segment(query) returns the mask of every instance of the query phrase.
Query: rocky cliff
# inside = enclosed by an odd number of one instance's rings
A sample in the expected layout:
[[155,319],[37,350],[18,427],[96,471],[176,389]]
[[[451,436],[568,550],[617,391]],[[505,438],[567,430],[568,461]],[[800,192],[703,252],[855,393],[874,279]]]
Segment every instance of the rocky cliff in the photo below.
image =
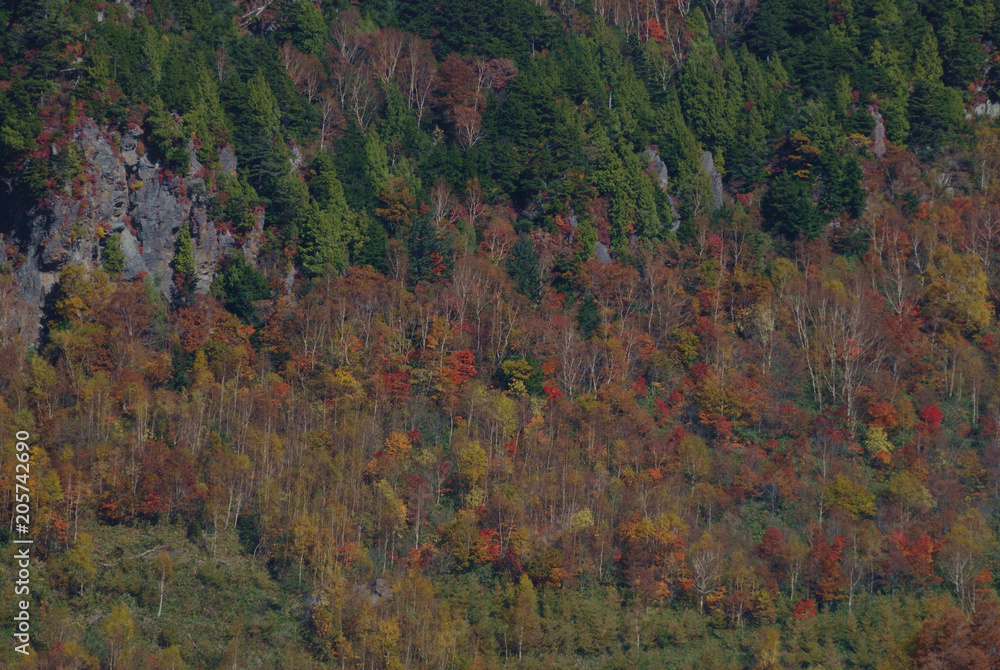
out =
[[[207,293],[220,259],[229,249],[239,246],[253,262],[262,239],[263,213],[258,213],[255,227],[238,241],[226,226],[218,225],[210,216],[210,195],[206,177],[213,175],[198,162],[193,146],[189,146],[190,163],[187,176],[172,173],[146,155],[142,145],[142,129],[134,126],[120,135],[85,118],[72,133],[72,142],[82,165],[82,173],[61,188],[50,190],[42,201],[21,212],[3,226],[8,258],[15,263],[14,277],[19,296],[28,306],[26,341],[37,338],[45,298],[57,282],[60,270],[67,264],[100,265],[102,249],[109,235],[119,234],[122,252],[125,256],[123,279],[129,281],[144,279],[154,282],[168,300],[175,299],[170,263],[174,254],[178,232],[187,223],[193,239],[198,292]],[[231,147],[222,148],[218,170],[235,174],[236,160]],[[56,154],[59,150],[54,144],[49,150]]]

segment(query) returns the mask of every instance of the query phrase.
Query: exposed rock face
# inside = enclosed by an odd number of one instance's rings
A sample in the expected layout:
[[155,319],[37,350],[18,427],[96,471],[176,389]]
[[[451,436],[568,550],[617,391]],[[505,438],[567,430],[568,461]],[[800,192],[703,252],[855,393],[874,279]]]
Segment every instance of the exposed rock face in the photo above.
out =
[[976,104],[972,108],[972,112],[966,114],[967,120],[972,120],[973,114],[977,116],[986,116],[992,119],[1000,118],[1000,103],[985,100]]
[[644,152],[651,160],[651,169],[654,175],[657,179],[662,190],[666,193],[670,203],[672,216],[671,231],[675,232],[680,228],[681,219],[677,209],[675,200],[668,190],[669,182],[669,176],[668,169],[666,165],[659,156],[656,148],[650,147]]
[[700,162],[702,171],[709,177],[714,198],[714,210],[723,206],[723,189],[721,176],[715,167],[712,152],[706,151],[701,156]]
[[598,261],[603,264],[610,264],[614,261],[611,256],[609,247],[604,243],[598,240],[595,245],[595,255]]
[[[173,296],[171,260],[174,254],[177,235],[183,225],[189,225],[194,243],[198,292],[206,293],[221,255],[238,243],[229,232],[220,231],[209,217],[205,179],[171,174],[145,156],[139,146],[142,129],[127,130],[121,137],[119,147],[113,134],[87,118],[74,136],[82,161],[84,174],[75,187],[51,191],[42,206],[33,207],[14,225],[12,242],[24,256],[14,275],[23,300],[34,307],[34,332],[25,333],[29,340],[35,339],[44,300],[58,279],[60,269],[67,264],[100,265],[102,241],[108,234],[120,233],[125,262],[124,279],[133,280],[149,275],[169,301]],[[255,261],[263,228],[263,214],[242,245],[251,261]],[[222,169],[235,171],[235,156],[229,146],[222,150]],[[203,172],[191,146],[191,175]]]
[[666,191],[669,184],[669,175],[667,167],[658,154],[657,150],[650,146],[644,153],[650,158],[652,171],[659,181],[661,187]]
[[883,157],[886,153],[886,134],[884,120],[880,112],[874,106],[870,106],[868,110],[875,122],[872,139],[872,148],[873,152],[877,158]]
[[236,157],[233,147],[228,144],[220,149],[220,163],[223,171],[231,175],[235,175],[236,171]]

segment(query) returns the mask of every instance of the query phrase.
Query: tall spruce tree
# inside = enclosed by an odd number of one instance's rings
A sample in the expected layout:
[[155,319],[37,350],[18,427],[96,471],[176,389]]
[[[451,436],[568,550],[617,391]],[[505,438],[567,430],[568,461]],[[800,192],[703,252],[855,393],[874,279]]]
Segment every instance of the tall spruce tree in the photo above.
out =
[[314,276],[331,272],[339,273],[345,270],[349,261],[349,246],[359,241],[360,236],[357,229],[357,217],[349,208],[331,156],[326,152],[321,152],[314,160],[310,171],[309,190],[314,200],[305,218],[300,232],[302,265],[307,273]]
[[540,297],[541,283],[539,259],[532,240],[526,234],[522,233],[513,247],[510,259],[507,265],[508,273],[515,284],[519,292],[536,302]]

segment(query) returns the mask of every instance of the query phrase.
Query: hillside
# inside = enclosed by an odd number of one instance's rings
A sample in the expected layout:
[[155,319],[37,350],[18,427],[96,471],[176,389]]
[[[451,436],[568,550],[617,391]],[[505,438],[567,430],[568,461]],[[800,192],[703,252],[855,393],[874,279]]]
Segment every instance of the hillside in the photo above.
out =
[[[1000,2],[902,0],[357,0],[27,0],[0,5],[0,510],[16,515],[16,432],[31,433],[32,656],[0,647],[0,664],[20,668],[991,668],[1000,664],[1000,376],[1000,49]],[[0,530],[3,584],[16,582],[15,525]],[[0,617],[11,626],[20,598],[0,588]]]

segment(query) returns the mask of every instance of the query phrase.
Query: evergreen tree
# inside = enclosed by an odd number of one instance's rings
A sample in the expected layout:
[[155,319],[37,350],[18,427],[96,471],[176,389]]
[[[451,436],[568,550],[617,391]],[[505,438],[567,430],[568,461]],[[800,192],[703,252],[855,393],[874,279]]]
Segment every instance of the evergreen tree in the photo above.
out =
[[629,175],[630,189],[636,196],[633,204],[635,212],[633,228],[634,232],[640,239],[653,240],[661,240],[662,232],[662,225],[657,209],[656,192],[658,188],[647,173],[648,160],[644,154],[637,154],[630,151],[622,158]]
[[915,55],[913,72],[916,79],[934,83],[940,83],[944,71],[938,48],[938,43],[932,27],[928,26],[920,46]]
[[592,259],[595,252],[596,244],[598,237],[597,231],[589,217],[586,217],[579,221],[577,232],[577,249],[573,259],[574,262],[577,266]]
[[286,10],[289,20],[289,33],[292,41],[301,51],[320,57],[324,55],[328,29],[321,10],[315,3],[308,1],[287,3]]
[[513,247],[510,259],[507,265],[508,273],[516,286],[518,291],[535,302],[540,298],[541,282],[539,260],[533,242],[526,234],[522,233]]
[[[280,199],[288,200],[288,192],[283,186],[288,186],[287,178],[290,173],[289,154],[281,135],[280,112],[277,101],[262,71],[258,70],[246,85],[244,110],[240,125],[241,146],[251,183],[269,205]],[[286,221],[289,213],[286,207],[270,207],[267,212],[269,221],[277,224]]]
[[186,223],[181,228],[176,239],[176,251],[171,263],[174,273],[175,284],[182,299],[190,296],[194,288],[196,267],[195,263],[193,243],[189,227]]
[[227,119],[221,103],[215,78],[207,68],[202,67],[199,72],[196,84],[192,92],[188,110],[184,116],[185,128],[189,136],[194,134],[203,144],[197,153],[204,164],[210,158],[212,145],[225,141],[229,135]]
[[[736,121],[738,141],[732,142],[727,159],[727,171],[733,179],[742,180],[747,188],[764,180],[766,176],[763,168],[766,143],[775,114],[774,95],[774,83],[769,81],[757,58],[744,46],[734,58],[741,72],[741,89],[734,103],[737,107]],[[730,96],[737,94],[731,86]]]
[[375,218],[363,212],[359,218],[359,228],[364,233],[362,241],[353,261],[360,266],[370,266],[377,271],[385,273],[389,270],[387,260],[387,250],[388,236],[382,224]]
[[666,165],[672,182],[689,183],[698,169],[700,153],[697,140],[685,121],[676,89],[672,88],[667,92],[666,102],[659,112],[660,135],[656,139],[660,156]]
[[186,136],[181,124],[177,121],[159,96],[155,96],[150,102],[147,123],[149,127],[149,137],[150,143],[160,158],[172,169],[178,171],[186,171],[188,160],[186,148]]
[[364,147],[365,162],[364,167],[365,175],[372,190],[376,193],[386,186],[389,176],[389,161],[386,146],[376,130],[371,130],[366,137]]
[[227,260],[225,269],[214,280],[210,289],[210,293],[221,300],[228,311],[235,315],[244,323],[257,326],[260,321],[255,302],[271,298],[271,290],[266,278],[261,272],[248,263],[242,252],[231,254]]
[[943,81],[947,86],[964,89],[982,74],[982,46],[984,42],[995,41],[995,36],[1000,25],[1000,9],[995,2],[966,2],[964,7],[956,5],[951,6],[939,3],[927,3],[926,8],[937,33],[939,45],[939,52],[943,61]]
[[933,29],[928,25],[920,46],[915,55],[913,70],[915,79],[909,99],[908,116],[911,143],[915,145],[921,155],[926,156],[935,150],[953,134],[964,119],[964,107],[960,94],[953,89],[946,87],[941,81],[944,71]]
[[598,306],[592,295],[588,292],[580,303],[577,312],[577,323],[579,328],[585,339],[590,339],[596,331],[600,323],[600,311]]
[[407,106],[406,99],[395,84],[390,84],[387,88],[381,137],[387,146],[397,152],[401,152],[411,156],[421,156],[424,152],[428,143],[426,134],[421,131],[414,112]]
[[366,152],[366,138],[355,123],[349,123],[342,137],[337,144],[334,156],[338,176],[342,183],[347,202],[354,211],[368,210],[372,211],[376,202],[377,189],[368,176]]
[[409,263],[409,271],[411,282],[415,284],[424,281],[433,282],[445,280],[450,276],[453,261],[451,248],[448,240],[440,236],[427,216],[418,216],[410,227],[406,240]]
[[778,175],[766,193],[761,203],[761,212],[769,228],[791,239],[801,236],[807,238],[814,238],[821,232],[823,221],[812,199],[810,180],[801,178],[792,173],[786,171]]
[[343,272],[348,264],[349,245],[357,242],[359,237],[356,224],[356,216],[347,206],[342,186],[338,180],[333,160],[327,152],[322,152],[314,159],[310,172],[309,191],[314,199],[304,220],[301,232],[301,253],[303,269],[312,276],[331,272],[338,273]]
[[222,172],[217,174],[218,195],[211,201],[211,216],[220,221],[228,221],[238,233],[247,233],[257,224],[257,217],[252,208],[259,200],[255,190],[247,181],[245,176],[239,177]]
[[123,272],[126,259],[121,248],[121,234],[114,234],[107,237],[102,256],[102,265],[105,271],[109,273],[112,277],[117,277]]
[[903,142],[909,132],[909,122],[907,118],[907,106],[909,95],[909,84],[903,70],[902,56],[898,50],[883,45],[880,40],[874,40],[869,61],[873,90],[879,96],[879,110],[885,119],[886,133],[891,141]]
[[961,96],[958,92],[939,83],[925,80],[917,80],[914,84],[912,93],[909,98],[908,115],[911,142],[921,156],[927,157],[955,134],[959,126],[964,120],[964,107]]
[[699,8],[692,11],[688,18],[689,29],[695,36],[688,57],[680,74],[678,85],[685,118],[689,127],[713,153],[727,150],[735,136],[736,108],[727,92],[722,63],[718,55],[714,41],[709,34],[704,16]]
[[857,156],[853,152],[849,151],[841,155],[832,154],[832,158],[823,161],[824,165],[823,183],[824,189],[819,208],[827,210],[833,216],[842,212],[853,218],[859,217],[864,212],[866,197],[861,181],[864,173]]
[[601,125],[596,124],[592,131],[591,141],[599,158],[599,168],[593,171],[593,182],[601,194],[609,199],[608,217],[609,221],[609,234],[612,248],[619,251],[626,249],[629,234],[632,232],[636,211],[636,196],[633,179],[626,167],[622,157],[623,152],[631,152],[631,148],[623,138],[619,140],[617,150],[611,144]]

